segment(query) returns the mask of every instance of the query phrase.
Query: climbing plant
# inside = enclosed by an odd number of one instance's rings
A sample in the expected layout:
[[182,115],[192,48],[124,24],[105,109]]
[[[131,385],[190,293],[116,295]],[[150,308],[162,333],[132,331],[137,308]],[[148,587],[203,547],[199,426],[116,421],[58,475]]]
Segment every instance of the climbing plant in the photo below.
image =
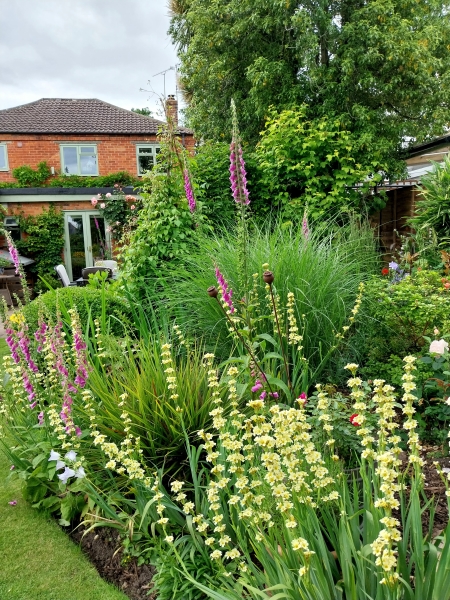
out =
[[[61,263],[61,257],[64,246],[64,221],[62,212],[50,205],[49,209],[44,211],[39,215],[35,217],[30,216],[26,217],[20,214],[15,216],[18,218],[21,231],[24,236],[17,244],[18,251],[25,256],[33,259],[35,263],[31,265],[29,270],[46,280],[53,285],[57,280],[54,269],[55,265]],[[37,289],[43,286],[46,289],[41,282],[38,282]]]

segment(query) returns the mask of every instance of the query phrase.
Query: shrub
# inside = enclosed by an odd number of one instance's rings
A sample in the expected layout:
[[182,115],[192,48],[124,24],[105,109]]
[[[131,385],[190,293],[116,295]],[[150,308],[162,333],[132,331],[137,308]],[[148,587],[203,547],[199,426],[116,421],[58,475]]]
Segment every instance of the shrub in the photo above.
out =
[[[285,218],[297,220],[302,216],[306,205],[313,218],[331,217],[350,210],[364,210],[363,194],[350,188],[373,177],[371,186],[381,177],[377,172],[384,170],[375,152],[369,152],[370,161],[367,157],[367,145],[369,141],[363,136],[357,136],[347,131],[344,123],[337,119],[323,117],[315,120],[308,120],[305,105],[295,109],[285,110],[279,113],[271,108],[255,154],[259,174],[258,193],[265,202],[267,211],[271,206],[282,210]],[[376,197],[370,196],[372,204]],[[365,192],[371,187],[367,184]]]
[[58,304],[68,309],[75,307],[85,328],[89,326],[89,319],[101,319],[105,317],[109,318],[110,330],[112,334],[119,336],[123,335],[125,326],[128,326],[131,320],[131,309],[126,301],[114,292],[107,290],[94,289],[90,287],[72,287],[49,291],[43,294],[23,308],[23,313],[31,332],[38,330],[38,324],[40,305],[43,305],[45,311],[55,323]]
[[118,171],[120,172],[113,173],[103,176],[87,177],[76,175],[61,175],[51,179],[49,183],[49,187],[62,187],[66,188],[77,187],[112,187],[116,184],[123,186],[134,186],[136,187],[140,185],[140,180],[136,177],[125,171]]
[[[389,364],[391,355],[401,356],[407,353],[416,353],[421,351],[426,342],[425,336],[432,337],[434,328],[441,330],[447,329],[450,318],[450,284],[438,272],[423,270],[407,275],[400,281],[391,280],[389,276],[373,278],[367,285],[365,297],[361,310],[360,330],[355,345],[359,348],[361,361],[367,366],[373,365],[374,371],[380,375],[377,363]],[[365,374],[370,375],[366,369]]]
[[26,165],[13,169],[12,172],[13,177],[16,178],[21,187],[41,187],[51,175],[50,169],[45,161],[41,161],[38,165],[36,170],[32,169],[30,166]]

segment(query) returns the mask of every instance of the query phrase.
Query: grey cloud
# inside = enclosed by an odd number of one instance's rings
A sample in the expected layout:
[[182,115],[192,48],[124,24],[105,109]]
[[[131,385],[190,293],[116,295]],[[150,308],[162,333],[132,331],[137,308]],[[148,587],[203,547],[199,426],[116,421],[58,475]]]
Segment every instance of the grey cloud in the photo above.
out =
[[[157,99],[139,91],[140,88],[148,88],[147,82],[153,75],[176,64],[176,53],[166,32],[169,26],[169,12],[165,0],[0,0],[0,109],[18,105],[44,97],[95,97],[126,108],[146,106],[157,107]],[[166,93],[175,93],[175,73],[171,71],[166,74]],[[151,87],[158,95],[163,93],[163,76],[151,78]]]

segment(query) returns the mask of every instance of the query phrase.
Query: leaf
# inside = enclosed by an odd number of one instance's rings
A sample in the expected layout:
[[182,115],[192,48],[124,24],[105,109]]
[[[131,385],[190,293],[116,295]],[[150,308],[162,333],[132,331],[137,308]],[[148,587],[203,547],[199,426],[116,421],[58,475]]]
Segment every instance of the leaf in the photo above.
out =
[[260,338],[265,340],[269,342],[274,346],[278,346],[278,344],[274,338],[270,335],[266,333],[264,333],[258,335],[257,338]]

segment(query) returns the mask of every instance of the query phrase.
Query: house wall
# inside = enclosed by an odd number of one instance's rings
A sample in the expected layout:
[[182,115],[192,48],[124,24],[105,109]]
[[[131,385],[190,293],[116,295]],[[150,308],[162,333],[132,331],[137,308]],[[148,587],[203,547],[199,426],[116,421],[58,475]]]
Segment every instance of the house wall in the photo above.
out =
[[[106,175],[113,172],[126,171],[133,175],[138,175],[137,167],[136,144],[141,143],[158,143],[157,135],[60,135],[54,134],[44,135],[22,134],[0,134],[0,142],[7,144],[8,163],[9,171],[0,171],[0,182],[16,182],[12,175],[12,170],[20,166],[28,165],[35,169],[40,161],[46,161],[50,167],[54,167],[57,173],[61,173],[61,163],[60,144],[70,142],[95,143],[97,148],[99,175]],[[183,144],[192,154],[194,150],[194,136],[184,134],[181,138]]]

